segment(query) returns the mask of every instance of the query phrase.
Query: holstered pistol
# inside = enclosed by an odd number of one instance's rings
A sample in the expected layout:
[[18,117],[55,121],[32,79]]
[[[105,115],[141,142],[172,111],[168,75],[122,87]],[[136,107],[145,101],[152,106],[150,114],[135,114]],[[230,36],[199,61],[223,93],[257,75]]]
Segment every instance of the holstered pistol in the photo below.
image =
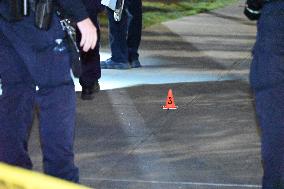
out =
[[44,30],[48,30],[50,27],[51,22],[53,14],[53,0],[38,0],[35,7],[35,25],[40,29]]

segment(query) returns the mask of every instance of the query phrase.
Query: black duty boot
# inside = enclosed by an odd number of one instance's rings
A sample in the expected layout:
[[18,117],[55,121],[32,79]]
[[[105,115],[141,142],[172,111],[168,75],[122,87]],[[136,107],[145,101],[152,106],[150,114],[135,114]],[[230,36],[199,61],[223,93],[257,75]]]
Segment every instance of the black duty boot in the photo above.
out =
[[91,87],[82,87],[81,99],[84,100],[90,100],[94,99],[94,93],[98,93],[100,90],[100,86],[98,82],[94,82],[96,83]]

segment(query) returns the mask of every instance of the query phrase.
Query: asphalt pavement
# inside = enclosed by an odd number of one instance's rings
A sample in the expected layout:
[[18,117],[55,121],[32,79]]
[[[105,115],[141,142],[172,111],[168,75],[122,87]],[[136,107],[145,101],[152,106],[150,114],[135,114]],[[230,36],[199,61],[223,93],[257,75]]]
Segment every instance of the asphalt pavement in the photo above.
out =
[[[126,70],[103,70],[100,82],[102,89],[95,97],[94,101],[81,101],[80,96],[80,86],[76,84],[78,92],[77,105],[77,120],[75,146],[76,156],[76,162],[80,169],[81,183],[90,187],[100,189],[235,189],[260,188],[262,171],[260,156],[260,142],[254,109],[254,100],[248,84],[248,76],[251,57],[251,49],[255,40],[255,23],[248,20],[242,15],[244,0],[235,4],[218,10],[187,17],[153,26],[144,30],[140,52],[142,68]],[[29,147],[35,170],[42,171],[41,156],[37,130],[37,118],[35,120]],[[178,110],[164,110],[160,107],[165,105],[168,89],[172,89]],[[103,58],[109,57],[109,49],[102,49]]]

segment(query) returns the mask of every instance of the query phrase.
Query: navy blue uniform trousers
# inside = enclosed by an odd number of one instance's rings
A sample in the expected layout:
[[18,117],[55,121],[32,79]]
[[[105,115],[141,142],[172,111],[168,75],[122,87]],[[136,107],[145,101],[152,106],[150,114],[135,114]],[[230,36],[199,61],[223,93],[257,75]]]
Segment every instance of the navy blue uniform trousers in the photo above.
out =
[[142,21],[142,0],[125,0],[125,7],[122,16],[121,21],[117,22],[114,20],[113,13],[112,9],[107,8],[108,17],[109,21],[109,34],[110,46],[112,55],[111,59],[116,62],[131,62],[135,60],[138,60],[139,56],[138,49],[141,41]]
[[253,52],[253,61],[251,66],[250,81],[255,94],[256,110],[257,115],[261,129],[261,146],[264,172],[263,179],[263,189],[284,189],[284,2],[282,1],[265,4],[262,11],[262,14],[258,22],[258,30],[256,43]]
[[[14,23],[7,22],[0,17],[0,74],[2,85],[2,94],[0,97],[0,161],[10,164],[26,168],[31,169],[32,165],[27,148],[29,129],[32,124],[34,106],[38,105],[40,113],[39,119],[40,125],[40,135],[43,157],[44,173],[68,180],[78,182],[79,177],[77,168],[74,164],[73,146],[75,118],[75,96],[74,85],[70,75],[70,70],[69,55],[67,49],[62,48],[58,51],[54,50],[55,45],[55,39],[62,39],[65,35],[60,26],[59,20],[55,15],[53,18],[51,29],[47,31],[43,31],[34,27],[34,17],[32,14],[22,21]],[[35,90],[37,85],[40,90]]]

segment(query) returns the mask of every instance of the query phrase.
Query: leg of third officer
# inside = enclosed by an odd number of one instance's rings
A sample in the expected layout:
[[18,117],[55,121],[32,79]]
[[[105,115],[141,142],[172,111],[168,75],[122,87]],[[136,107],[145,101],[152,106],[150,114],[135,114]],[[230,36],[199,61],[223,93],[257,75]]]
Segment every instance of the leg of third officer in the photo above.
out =
[[129,23],[127,39],[128,53],[128,60],[132,68],[136,68],[141,67],[141,65],[139,59],[139,55],[138,51],[140,44],[141,40],[142,28],[142,1],[140,0],[131,0],[129,5],[128,8],[130,16],[129,17]]
[[101,62],[101,68],[104,69],[131,69],[130,65],[128,61],[128,54],[127,37],[129,18],[128,4],[129,4],[128,0],[125,0],[125,5],[121,16],[121,20],[119,21],[115,21],[114,18],[114,11],[107,7],[107,11],[109,23],[109,40],[111,52],[111,58]]

